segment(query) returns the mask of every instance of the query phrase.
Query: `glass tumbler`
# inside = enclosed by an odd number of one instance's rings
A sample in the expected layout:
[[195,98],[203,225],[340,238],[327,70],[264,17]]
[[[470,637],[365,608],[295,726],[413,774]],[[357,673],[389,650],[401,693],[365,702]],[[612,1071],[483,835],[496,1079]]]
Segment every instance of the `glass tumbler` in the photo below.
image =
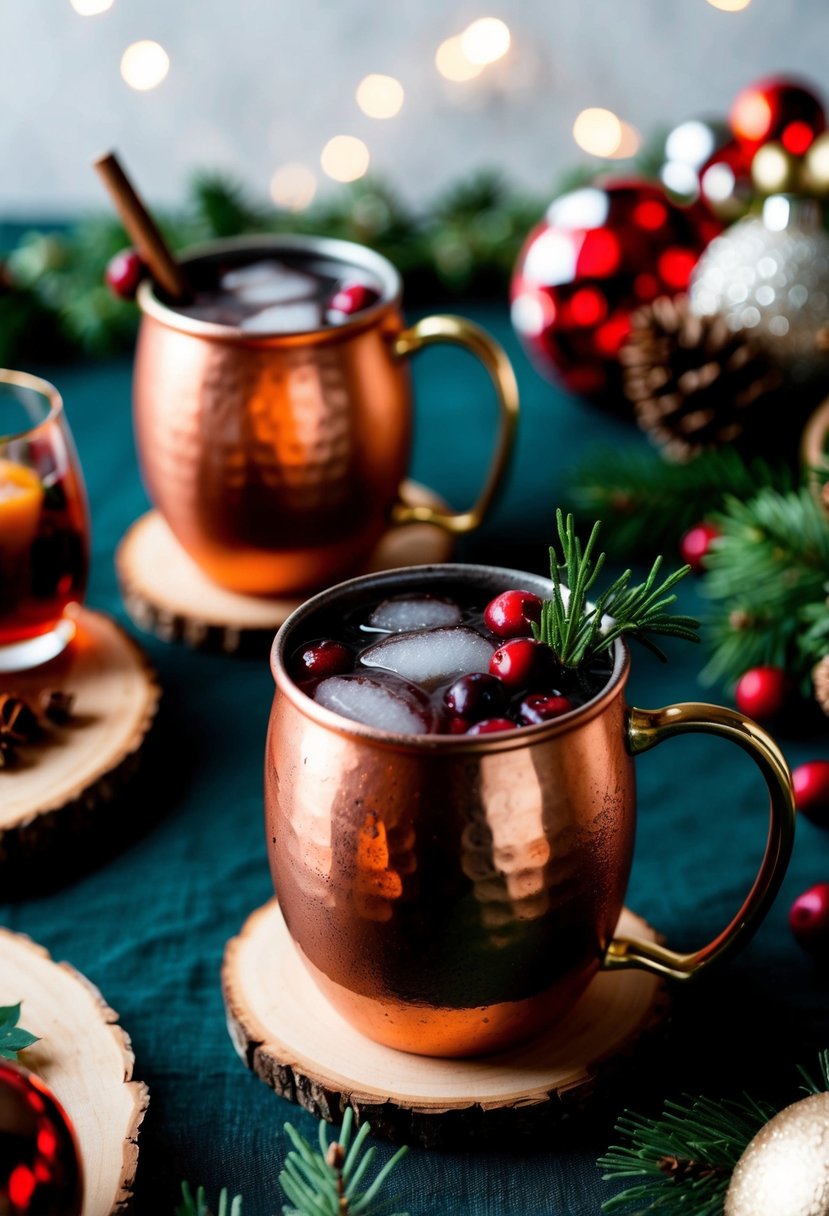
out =
[[75,634],[75,617],[86,588],[89,559],[89,518],[83,479],[60,395],[51,383],[26,373],[0,368],[0,673],[24,670],[52,659],[63,650]]

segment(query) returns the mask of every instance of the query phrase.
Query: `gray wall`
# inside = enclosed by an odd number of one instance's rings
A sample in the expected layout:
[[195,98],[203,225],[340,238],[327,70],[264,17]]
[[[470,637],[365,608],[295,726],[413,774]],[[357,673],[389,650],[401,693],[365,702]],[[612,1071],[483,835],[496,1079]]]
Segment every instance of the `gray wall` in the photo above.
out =
[[[414,202],[467,170],[496,163],[526,186],[544,189],[559,168],[584,158],[571,141],[572,119],[585,106],[606,106],[646,133],[655,126],[726,109],[736,90],[760,74],[783,70],[804,75],[829,92],[829,0],[754,0],[742,13],[722,13],[701,0],[332,0],[116,0],[110,12],[81,18],[66,0],[0,0],[3,32],[0,215],[64,214],[103,202],[103,195],[87,164],[94,155],[114,145],[152,200],[175,202],[193,166],[223,167],[235,171],[263,194],[280,162],[302,160],[318,171],[323,190],[338,190],[319,173],[319,152],[334,133],[356,134],[368,142],[375,169],[390,176]],[[433,66],[436,45],[480,15],[500,16],[510,25],[514,44],[509,56],[469,85],[449,85]],[[137,93],[121,82],[118,65],[125,45],[140,38],[156,39],[168,50],[172,65],[167,79],[153,92]],[[406,88],[406,102],[398,118],[380,123],[362,116],[353,98],[360,77],[372,71],[395,74]]]

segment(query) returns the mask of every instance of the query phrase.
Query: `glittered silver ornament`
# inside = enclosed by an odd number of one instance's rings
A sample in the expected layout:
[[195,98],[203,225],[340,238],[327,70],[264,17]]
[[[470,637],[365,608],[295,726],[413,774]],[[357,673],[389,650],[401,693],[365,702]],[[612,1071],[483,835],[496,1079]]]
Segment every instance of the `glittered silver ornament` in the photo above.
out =
[[735,1167],[725,1200],[724,1216],[829,1216],[829,1093],[820,1093],[791,1105],[767,1123],[749,1144]]
[[776,194],[765,201],[762,217],[749,216],[735,223],[706,247],[693,272],[689,291],[692,309],[698,316],[723,316],[732,332],[744,331],[765,348],[768,354],[797,381],[804,381],[827,372],[826,355],[818,349],[818,332],[829,323],[829,238],[822,228],[820,207],[815,201]]

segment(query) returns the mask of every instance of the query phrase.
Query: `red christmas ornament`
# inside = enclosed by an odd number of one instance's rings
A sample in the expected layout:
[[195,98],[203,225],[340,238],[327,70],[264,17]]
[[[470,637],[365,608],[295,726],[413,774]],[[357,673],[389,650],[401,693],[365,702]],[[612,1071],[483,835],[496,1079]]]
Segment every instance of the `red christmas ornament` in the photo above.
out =
[[829,946],[829,883],[824,882],[817,884],[801,894],[792,904],[789,914],[789,924],[792,932],[799,944],[810,953],[824,954]]
[[139,254],[133,248],[126,248],[115,255],[110,259],[105,272],[105,281],[112,292],[120,298],[128,300],[134,299],[138,287],[145,273],[145,266]]
[[797,810],[818,826],[825,827],[829,826],[829,761],[817,760],[801,765],[794,769],[792,774]]
[[0,1212],[7,1216],[78,1216],[82,1207],[82,1172],[76,1139],[67,1115],[47,1086],[24,1068],[8,1060],[0,1059]]
[[701,574],[705,568],[704,560],[710,551],[712,542],[720,536],[720,530],[710,523],[702,522],[685,533],[680,542],[680,551],[683,561],[690,566],[694,574]]
[[748,717],[768,723],[778,720],[788,705],[793,692],[793,684],[786,672],[780,668],[769,666],[762,666],[747,670],[740,679],[735,687],[735,699],[738,709]]
[[561,196],[552,203],[543,221],[529,234],[514,271],[511,289],[513,325],[533,361],[547,378],[558,379],[571,391],[619,409],[623,400],[618,353],[630,330],[630,315],[636,308],[660,295],[674,295],[685,290],[699,255],[721,227],[701,206],[683,207],[672,201],[660,185],[632,180],[599,183]]
[[814,140],[826,128],[826,116],[821,102],[813,92],[798,81],[782,77],[770,77],[756,82],[741,91],[734,100],[729,116],[729,123],[739,144],[752,154],[762,145],[770,141],[779,141],[787,151],[794,155],[803,155]]

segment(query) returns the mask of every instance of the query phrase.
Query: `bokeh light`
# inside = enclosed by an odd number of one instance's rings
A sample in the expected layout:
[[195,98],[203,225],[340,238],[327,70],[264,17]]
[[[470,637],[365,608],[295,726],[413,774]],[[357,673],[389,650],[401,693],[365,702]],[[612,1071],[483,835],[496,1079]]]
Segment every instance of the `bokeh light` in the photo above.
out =
[[752,0],[708,0],[708,3],[713,7],[721,11],[728,12],[736,12],[741,11],[747,8]]
[[128,86],[139,91],[146,91],[157,87],[167,76],[170,65],[169,55],[160,44],[151,40],[142,40],[129,45],[122,55],[120,68],[122,78]]
[[356,93],[357,104],[368,117],[379,119],[388,119],[398,115],[404,100],[404,90],[401,84],[396,78],[381,74],[368,74],[359,84]]
[[308,207],[316,194],[317,186],[316,176],[309,167],[301,163],[288,163],[275,170],[270,183],[270,193],[273,200],[277,205],[292,211],[301,211]]
[[602,108],[593,107],[583,110],[577,117],[573,126],[573,136],[578,146],[583,150],[597,157],[612,157],[617,154],[623,139],[623,127],[621,121],[613,112]]
[[469,63],[483,66],[494,62],[503,57],[509,49],[511,41],[510,31],[506,24],[498,18],[486,17],[472,22],[464,31],[460,37],[461,51]]
[[92,16],[100,14],[107,11],[113,6],[114,0],[70,0],[71,5],[75,12],[83,16]]
[[455,82],[467,82],[478,76],[483,71],[483,65],[474,63],[467,57],[463,49],[462,36],[456,36],[445,40],[438,48],[435,57],[435,62],[438,70],[445,79]]
[[338,135],[329,140],[323,149],[321,156],[321,164],[324,172],[334,180],[345,183],[354,181],[364,176],[368,169],[370,161],[369,151],[364,142],[358,138],[347,135]]
[[610,154],[614,159],[627,159],[635,156],[641,147],[642,139],[637,130],[629,123],[621,121],[621,135],[616,151]]

